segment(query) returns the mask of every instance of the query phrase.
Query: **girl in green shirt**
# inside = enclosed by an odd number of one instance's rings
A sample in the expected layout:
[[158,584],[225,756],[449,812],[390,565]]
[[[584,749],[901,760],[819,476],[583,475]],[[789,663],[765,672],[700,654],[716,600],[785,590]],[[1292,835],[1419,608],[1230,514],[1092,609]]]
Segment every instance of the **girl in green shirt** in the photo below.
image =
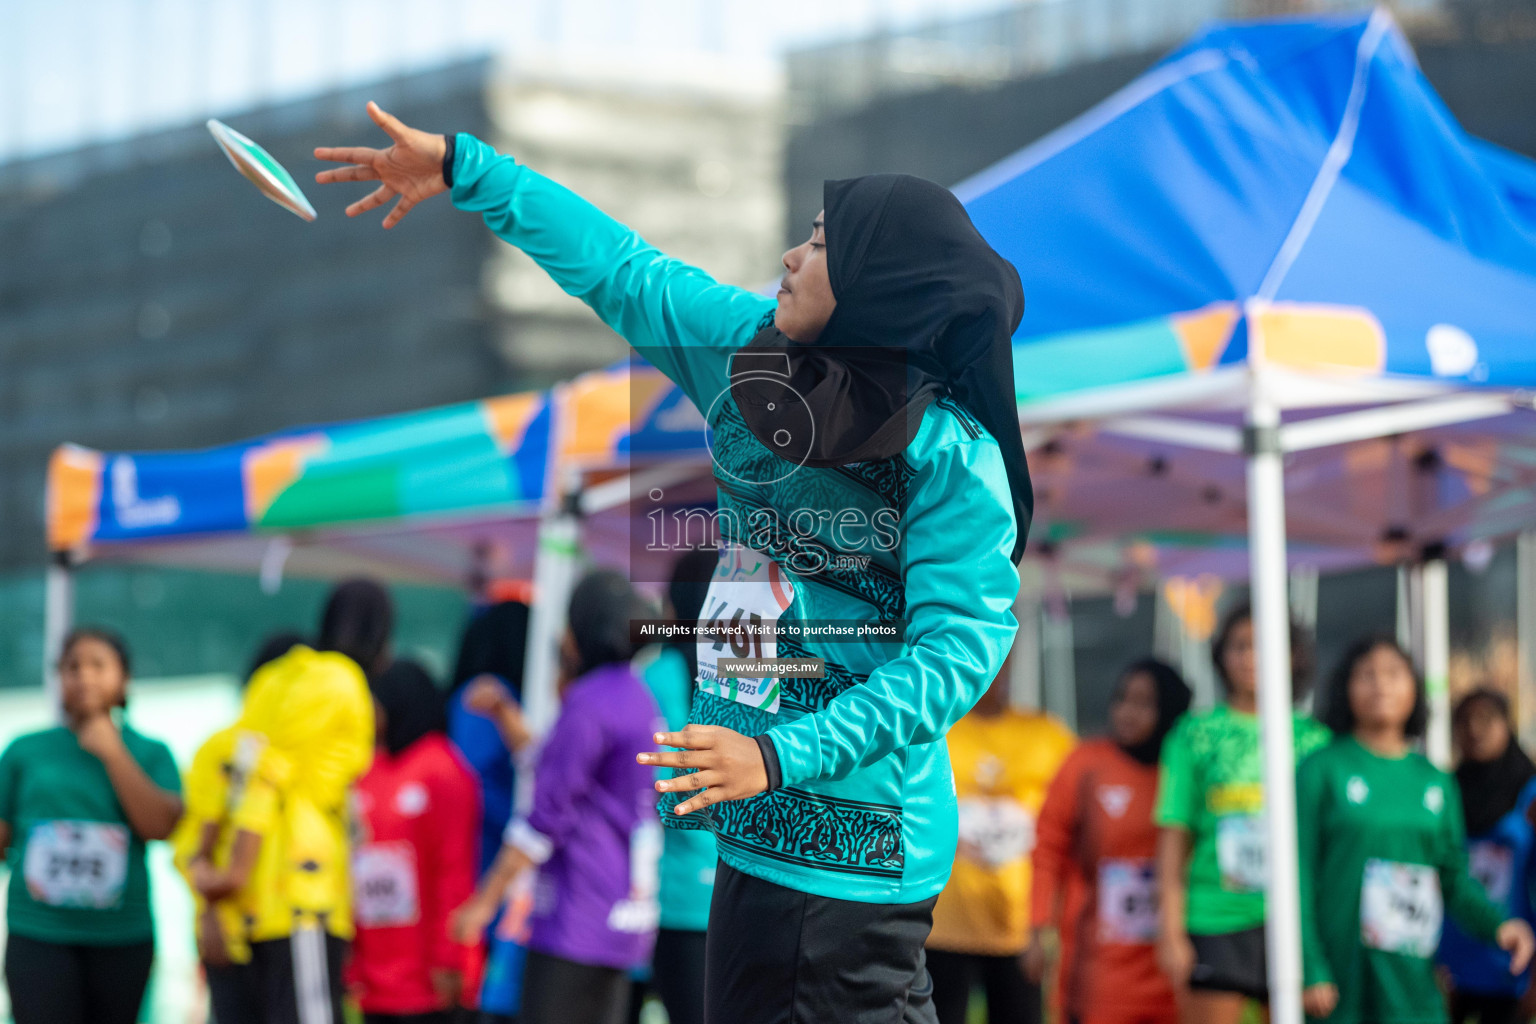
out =
[[1536,945],[1529,926],[1519,918],[1506,920],[1469,875],[1459,790],[1453,779],[1410,748],[1426,728],[1427,709],[1423,684],[1397,642],[1385,637],[1361,640],[1346,655],[1331,681],[1325,719],[1337,739],[1302,763],[1297,783],[1305,1011],[1313,1019],[1326,1019],[1332,1024],[1442,1024],[1448,1017],[1435,977],[1433,960],[1446,911],[1468,932],[1510,952],[1513,972],[1522,972]]
[[81,629],[67,637],[59,664],[64,725],[20,736],[0,756],[0,851],[6,854],[11,873],[7,898],[5,972],[15,1024],[135,1024],[153,962],[153,932],[144,844],[170,835],[181,813],[179,772],[166,745],[139,733],[115,714],[125,705],[129,666],[123,641],[106,631]]

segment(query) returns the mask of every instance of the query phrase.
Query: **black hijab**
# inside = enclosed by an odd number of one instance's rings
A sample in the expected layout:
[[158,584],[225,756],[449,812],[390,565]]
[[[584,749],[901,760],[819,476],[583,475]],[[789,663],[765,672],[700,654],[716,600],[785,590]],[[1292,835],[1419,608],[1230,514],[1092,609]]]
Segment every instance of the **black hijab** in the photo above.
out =
[[378,670],[378,663],[388,645],[393,627],[394,613],[392,601],[387,590],[380,584],[370,579],[358,578],[341,582],[332,591],[323,612],[318,646],[318,650],[339,652],[352,659],[370,676]]
[[502,680],[516,699],[521,700],[523,675],[530,610],[527,604],[517,601],[504,601],[485,609],[473,618],[463,633],[453,676],[453,684],[449,694],[450,700],[470,681],[481,675],[493,675]]
[[383,742],[390,755],[397,755],[427,735],[446,731],[446,720],[442,697],[426,670],[416,662],[405,659],[398,659],[369,683],[373,695],[383,710],[385,718]]
[[1180,674],[1172,667],[1159,659],[1147,658],[1131,664],[1121,674],[1115,692],[1115,700],[1122,699],[1129,679],[1136,674],[1146,674],[1154,683],[1156,695],[1157,721],[1152,734],[1140,743],[1130,746],[1121,745],[1122,750],[1140,763],[1154,765],[1158,763],[1164,741],[1178,720],[1188,709],[1191,703],[1192,693]]
[[648,618],[650,611],[644,600],[623,574],[609,569],[595,569],[581,579],[573,590],[568,609],[568,627],[574,641],[578,662],[575,675],[580,676],[606,665],[629,661],[636,654],[637,646],[631,632],[630,620]]
[[797,344],[768,322],[732,362],[732,393],[750,430],[774,453],[802,465],[831,467],[898,456],[912,442],[928,405],[949,394],[996,439],[1004,458],[1017,526],[1013,562],[1021,557],[1032,512],[1033,498],[1017,416],[1011,338],[1023,315],[1024,295],[1016,269],[986,243],[953,193],[936,184],[910,175],[881,174],[824,183],[826,258],[836,307],[820,337],[812,344]]
[[1536,773],[1536,767],[1516,740],[1508,699],[1501,693],[1488,689],[1477,689],[1466,695],[1456,706],[1453,719],[1458,725],[1476,701],[1485,701],[1492,705],[1504,719],[1509,730],[1509,741],[1502,755],[1490,761],[1463,760],[1454,772],[1462,795],[1466,832],[1469,836],[1481,836],[1492,830],[1504,816],[1514,809],[1525,786]]

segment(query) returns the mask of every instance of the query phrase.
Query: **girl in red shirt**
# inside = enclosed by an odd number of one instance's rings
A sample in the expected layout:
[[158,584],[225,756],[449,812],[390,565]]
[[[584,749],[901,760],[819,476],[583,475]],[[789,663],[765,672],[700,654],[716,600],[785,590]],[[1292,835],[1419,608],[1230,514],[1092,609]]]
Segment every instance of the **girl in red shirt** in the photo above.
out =
[[[1110,737],[1083,743],[1067,758],[1048,791],[1037,825],[1032,894],[1032,943],[1025,955],[1026,971],[1038,980],[1046,966],[1041,931],[1074,924],[1075,939],[1062,958],[1058,987],[1067,1016],[1080,1024],[1175,1024],[1178,1017],[1173,992],[1156,962],[1157,906],[1154,865],[1157,830],[1152,819],[1158,780],[1158,759],[1165,736],[1190,704],[1191,692],[1174,668],[1149,658],[1132,665],[1122,673],[1110,709]],[[1085,897],[1074,902],[1075,920],[1065,923],[1061,896],[1075,886]]]
[[369,1023],[407,1020],[424,1024],[447,1020],[447,1011],[457,1006],[468,950],[450,939],[447,921],[450,913],[473,893],[478,869],[480,804],[479,784],[446,737],[443,698],[423,668],[411,661],[398,661],[372,681],[379,741],[371,767],[356,786],[356,825],[360,833],[352,859],[353,910],[356,932],[347,978]]

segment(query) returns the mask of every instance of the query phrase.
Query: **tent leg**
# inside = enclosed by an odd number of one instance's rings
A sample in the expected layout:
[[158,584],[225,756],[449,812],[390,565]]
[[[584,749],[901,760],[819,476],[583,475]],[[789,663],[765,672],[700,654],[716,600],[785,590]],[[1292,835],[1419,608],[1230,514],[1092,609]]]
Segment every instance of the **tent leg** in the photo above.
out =
[[1248,420],[1248,510],[1252,592],[1269,861],[1266,929],[1272,1024],[1301,1024],[1302,979],[1294,769],[1283,465],[1278,433],[1280,410],[1263,394],[1262,382],[1255,382]]
[[1416,602],[1414,577],[1409,567],[1400,563],[1396,568],[1396,616],[1395,633],[1399,645],[1417,659],[1421,657],[1413,624],[1414,607]]
[[1043,671],[1043,709],[1059,718],[1070,730],[1077,731],[1077,707],[1075,673],[1075,646],[1070,613],[1054,614],[1048,604],[1042,607],[1040,629]]
[[1425,681],[1429,712],[1429,720],[1426,735],[1426,756],[1441,769],[1449,769],[1451,762],[1451,736],[1449,678],[1449,613],[1448,566],[1443,557],[1429,557],[1414,569],[1420,579],[1416,588],[1419,596],[1417,622],[1421,667]]
[[1041,622],[1039,601],[1031,594],[1022,590],[1014,606],[1015,616],[1019,626],[1011,658],[1010,703],[1015,707],[1036,710],[1043,709]]
[[73,571],[63,558],[51,559],[46,570],[45,591],[43,661],[43,683],[52,707],[58,710],[60,696],[58,675],[56,665],[66,635],[72,627],[74,608],[74,588]]
[[1516,709],[1519,736],[1527,746],[1536,740],[1536,531],[1526,531],[1519,536],[1517,547],[1517,579],[1516,630],[1518,661],[1518,675]]
[[553,724],[558,708],[557,684],[559,648],[565,625],[566,609],[577,571],[579,523],[572,509],[561,508],[546,515],[540,525],[534,576],[534,598],[530,612],[529,637],[525,656],[524,705],[529,724],[535,736],[541,736]]

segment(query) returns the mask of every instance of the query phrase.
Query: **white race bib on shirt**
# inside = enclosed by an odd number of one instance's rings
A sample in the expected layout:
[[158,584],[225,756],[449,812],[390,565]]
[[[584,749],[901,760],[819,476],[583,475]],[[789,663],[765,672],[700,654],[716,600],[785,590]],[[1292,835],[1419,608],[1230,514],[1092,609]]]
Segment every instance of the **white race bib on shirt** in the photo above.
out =
[[1443,915],[1442,899],[1437,871],[1431,867],[1372,858],[1365,863],[1361,896],[1361,926],[1363,944],[1371,948],[1422,958],[1432,957],[1438,946]]
[[736,701],[776,714],[780,701],[780,680],[769,677],[721,677],[716,666],[719,657],[765,659],[777,658],[777,645],[772,629],[795,598],[790,577],[766,554],[738,544],[729,544],[723,549],[700,616],[708,633],[697,640],[698,685],[701,690],[723,699]]
[[120,904],[126,880],[130,836],[127,825],[103,822],[57,820],[38,823],[30,829],[23,864],[23,875],[28,891],[34,900],[51,906],[102,909],[114,908]]
[[1257,815],[1230,815],[1217,820],[1217,858],[1223,887],[1234,892],[1262,892],[1266,886],[1268,874],[1267,839],[1263,819]]
[[959,801],[959,839],[975,852],[982,864],[990,868],[997,868],[1026,857],[1035,847],[1035,820],[1028,810],[1013,799],[1006,797],[969,797]]
[[1144,945],[1156,941],[1158,921],[1158,901],[1154,862],[1146,857],[1145,858],[1107,859],[1100,862],[1098,876],[1098,921],[1100,942]]
[[352,860],[354,903],[354,917],[358,925],[372,928],[409,926],[417,923],[419,912],[416,860],[413,846],[408,841],[366,843],[355,849]]

